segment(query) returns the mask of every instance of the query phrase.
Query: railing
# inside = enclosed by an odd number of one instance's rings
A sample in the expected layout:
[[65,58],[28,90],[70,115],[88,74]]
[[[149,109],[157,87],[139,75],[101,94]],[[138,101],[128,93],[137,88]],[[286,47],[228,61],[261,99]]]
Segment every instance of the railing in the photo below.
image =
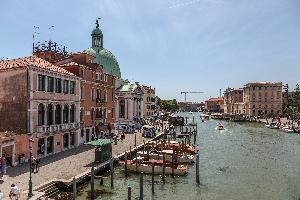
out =
[[96,103],[99,104],[106,103],[106,100],[104,99],[96,98]]
[[73,123],[63,124],[47,125],[37,126],[37,132],[40,133],[53,133],[59,131],[63,131],[71,129],[75,129],[80,127],[79,123],[75,122]]

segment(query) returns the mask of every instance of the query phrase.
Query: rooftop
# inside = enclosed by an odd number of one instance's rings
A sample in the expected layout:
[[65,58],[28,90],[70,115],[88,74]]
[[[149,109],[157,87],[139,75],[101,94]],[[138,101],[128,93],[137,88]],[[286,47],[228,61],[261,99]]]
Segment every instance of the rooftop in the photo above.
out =
[[224,101],[224,98],[222,97],[218,97],[220,98],[211,98],[206,101]]
[[51,63],[45,60],[33,55],[33,56],[26,57],[20,58],[4,61],[0,61],[0,71],[5,70],[15,69],[33,66],[39,68],[44,69],[55,72],[68,75],[75,76],[74,74],[58,66],[54,65]]

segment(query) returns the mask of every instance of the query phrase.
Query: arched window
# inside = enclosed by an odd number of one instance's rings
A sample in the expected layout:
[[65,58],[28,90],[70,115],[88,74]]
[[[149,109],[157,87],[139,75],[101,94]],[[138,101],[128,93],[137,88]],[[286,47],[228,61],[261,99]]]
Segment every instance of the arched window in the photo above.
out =
[[43,104],[39,104],[38,107],[38,126],[40,126],[44,125],[44,121],[46,121],[44,119],[45,109]]
[[91,112],[91,120],[94,120],[94,109],[92,107]]
[[60,105],[56,105],[55,116],[55,123],[57,124],[61,124],[61,106]]
[[75,121],[75,105],[71,105],[70,112],[70,123],[76,122]]
[[65,105],[63,109],[63,123],[69,123],[69,110],[68,105]]
[[84,111],[82,107],[80,110],[80,122],[83,122],[83,119]]
[[125,116],[125,100],[120,100],[119,105],[119,116],[120,118],[124,118]]
[[53,123],[53,107],[50,103],[47,108],[47,113],[48,125],[52,125]]

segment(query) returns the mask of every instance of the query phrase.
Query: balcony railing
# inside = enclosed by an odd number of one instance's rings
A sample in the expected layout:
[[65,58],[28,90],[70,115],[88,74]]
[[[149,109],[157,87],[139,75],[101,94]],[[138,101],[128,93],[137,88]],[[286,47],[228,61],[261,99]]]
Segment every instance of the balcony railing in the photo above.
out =
[[106,100],[104,99],[96,98],[96,102],[97,104],[101,104],[106,103]]
[[49,125],[37,126],[37,132],[40,133],[53,133],[59,131],[65,131],[67,130],[79,128],[79,123],[75,122],[76,123],[61,124]]

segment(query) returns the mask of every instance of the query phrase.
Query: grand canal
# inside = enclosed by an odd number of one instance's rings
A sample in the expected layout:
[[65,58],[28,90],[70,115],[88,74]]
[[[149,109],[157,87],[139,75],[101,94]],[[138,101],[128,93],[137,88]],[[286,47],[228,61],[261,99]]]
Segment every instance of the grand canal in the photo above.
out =
[[[199,113],[193,113],[198,122],[198,130],[197,143],[200,148],[200,171],[201,183],[200,187],[196,185],[195,176],[195,166],[190,166],[189,173],[186,177],[167,178],[165,186],[161,182],[161,177],[155,176],[157,183],[154,196],[151,193],[151,176],[146,176],[144,184],[144,199],[175,200],[222,200],[226,199],[235,200],[239,200],[243,199],[248,200],[296,200],[300,199],[300,134],[289,134],[276,130],[267,129],[263,125],[255,123],[248,123],[222,122],[227,129],[223,131],[214,130],[219,121],[215,120],[210,120],[203,123],[199,121]],[[104,178],[104,185],[100,188],[111,192],[111,194],[102,195],[100,199],[118,200],[127,198],[127,186],[133,187],[133,197],[137,197],[139,193],[139,176],[136,174],[131,174],[126,180],[124,177],[124,172],[122,168],[116,168],[115,175],[114,190],[109,189],[109,178]],[[86,199],[86,192],[83,192],[78,199]],[[182,114],[184,116],[193,116],[190,114]],[[95,182],[98,189],[99,189],[99,183]],[[90,189],[89,185],[86,190]]]

